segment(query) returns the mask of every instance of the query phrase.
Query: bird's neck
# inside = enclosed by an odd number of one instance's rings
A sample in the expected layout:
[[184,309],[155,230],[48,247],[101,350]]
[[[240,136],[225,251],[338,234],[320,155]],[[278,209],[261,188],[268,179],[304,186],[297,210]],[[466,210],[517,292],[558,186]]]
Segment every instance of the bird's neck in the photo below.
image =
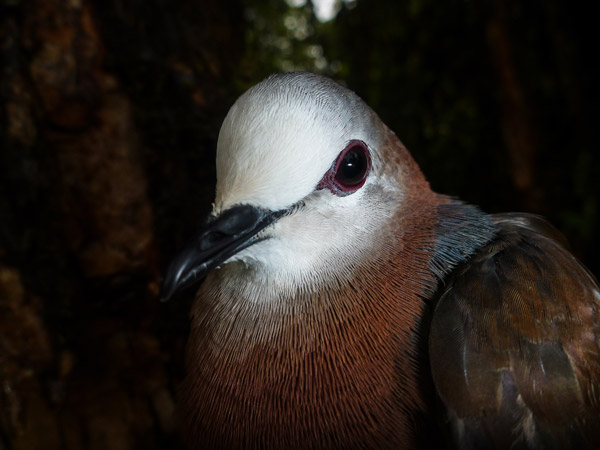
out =
[[215,448],[289,448],[292,442],[300,448],[395,448],[399,442],[416,444],[417,436],[423,434],[416,423],[428,404],[426,388],[430,375],[424,367],[424,326],[428,305],[424,300],[431,296],[443,276],[490,238],[493,232],[485,216],[476,209],[432,194],[415,202],[410,215],[399,213],[390,226],[381,230],[381,245],[348,274],[332,279],[316,292],[299,287],[295,292],[286,291],[262,301],[256,296],[267,292],[265,287],[231,282],[226,271],[218,271],[206,281],[195,309],[188,351],[188,375],[183,388],[183,405],[193,439]]
[[[464,261],[493,238],[496,232],[496,226],[489,216],[480,211],[477,207],[460,202],[443,196],[439,196],[440,201],[436,208],[436,226],[435,233],[429,266],[437,280],[443,280],[445,276],[459,264]],[[427,291],[426,296],[431,296],[432,292]]]

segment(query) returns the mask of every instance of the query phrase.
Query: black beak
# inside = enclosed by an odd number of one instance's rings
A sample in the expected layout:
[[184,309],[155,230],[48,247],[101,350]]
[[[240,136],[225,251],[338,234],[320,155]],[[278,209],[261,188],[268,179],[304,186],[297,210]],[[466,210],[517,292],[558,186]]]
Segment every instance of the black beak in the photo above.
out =
[[163,280],[161,290],[161,299],[166,302],[176,293],[201,281],[205,278],[208,272],[233,255],[263,239],[255,237],[259,232],[285,214],[285,210],[273,212],[261,209],[248,205],[239,205],[226,210],[217,217],[208,219],[205,229],[189,246],[179,253],[171,263]]

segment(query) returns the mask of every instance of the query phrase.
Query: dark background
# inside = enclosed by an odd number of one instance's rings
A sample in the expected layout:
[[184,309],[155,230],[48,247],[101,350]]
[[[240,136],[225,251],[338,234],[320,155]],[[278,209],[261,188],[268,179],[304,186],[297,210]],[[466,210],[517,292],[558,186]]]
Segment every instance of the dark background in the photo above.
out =
[[597,15],[568,1],[364,0],[338,2],[339,12],[329,22],[316,19],[310,1],[294,7],[282,0],[0,0],[0,449],[140,449],[179,448],[174,407],[176,387],[183,373],[182,360],[192,293],[166,305],[158,301],[159,280],[169,259],[193,234],[213,199],[215,142],[222,119],[237,95],[270,73],[283,70],[315,70],[342,81],[366,100],[409,147],[436,191],[460,197],[489,211],[529,211],[547,216],[568,238],[575,253],[596,274],[600,273],[598,226],[600,186],[600,157],[596,147],[599,116]]

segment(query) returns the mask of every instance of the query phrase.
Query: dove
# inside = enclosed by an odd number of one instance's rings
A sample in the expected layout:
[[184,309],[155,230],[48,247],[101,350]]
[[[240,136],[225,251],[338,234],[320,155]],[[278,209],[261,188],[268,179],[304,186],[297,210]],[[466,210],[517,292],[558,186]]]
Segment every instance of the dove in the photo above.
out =
[[167,299],[186,289],[199,289],[191,313],[191,328],[186,350],[186,371],[179,402],[182,433],[190,449],[535,449],[600,448],[600,289],[594,276],[569,252],[564,237],[543,218],[525,213],[486,214],[477,207],[434,192],[402,142],[354,92],[325,77],[309,73],[275,74],[245,92],[229,110],[218,136],[216,161],[217,183],[213,209],[196,238],[174,258],[163,279],[162,296]]

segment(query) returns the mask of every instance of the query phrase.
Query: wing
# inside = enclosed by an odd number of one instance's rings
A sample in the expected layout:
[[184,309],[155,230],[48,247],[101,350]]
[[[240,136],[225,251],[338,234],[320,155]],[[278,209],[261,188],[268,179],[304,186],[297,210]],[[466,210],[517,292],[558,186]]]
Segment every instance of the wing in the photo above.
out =
[[432,320],[429,342],[431,368],[436,388],[446,409],[454,440],[458,448],[513,449],[600,449],[600,291],[597,280],[563,247],[559,233],[541,218],[524,215],[495,215],[498,236],[452,273],[441,292]]

